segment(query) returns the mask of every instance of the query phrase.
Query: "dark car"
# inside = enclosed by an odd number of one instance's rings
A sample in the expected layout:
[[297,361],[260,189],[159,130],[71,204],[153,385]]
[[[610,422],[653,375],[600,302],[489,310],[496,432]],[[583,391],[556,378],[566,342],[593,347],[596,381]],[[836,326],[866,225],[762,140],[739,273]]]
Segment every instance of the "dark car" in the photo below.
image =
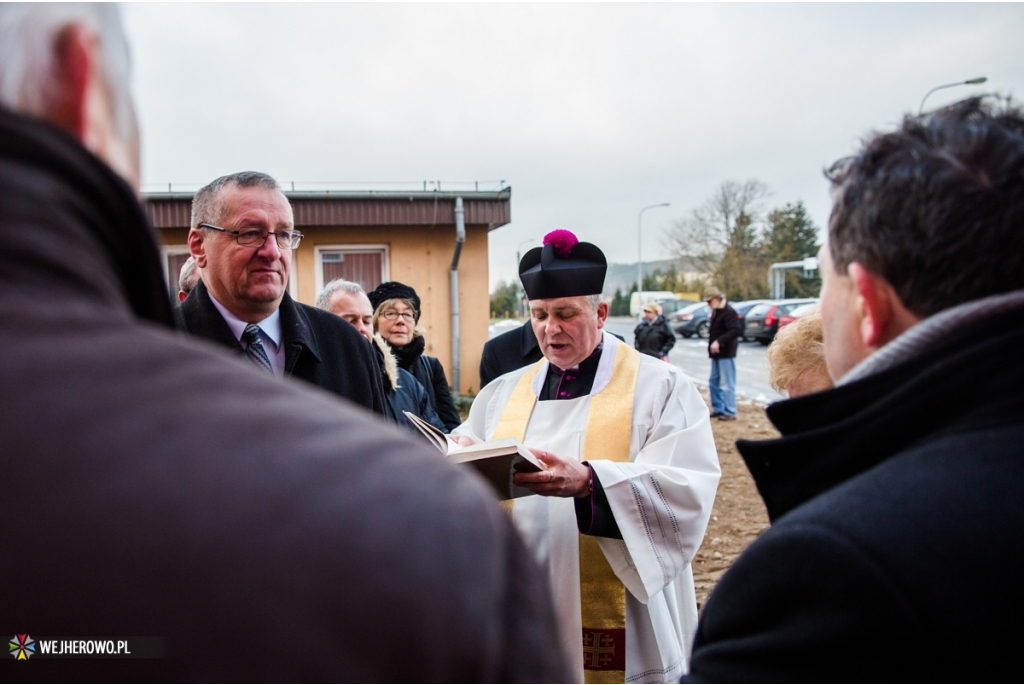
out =
[[694,300],[684,299],[658,299],[657,303],[662,309],[662,314],[667,321],[672,321],[675,314],[687,306],[694,303]]
[[[745,317],[751,309],[760,304],[772,302],[769,300],[749,300],[732,303],[729,303],[736,312],[741,328],[745,329]],[[756,339],[752,337],[747,337],[745,333],[741,340],[748,342],[752,342]]]
[[791,299],[768,302],[756,305],[746,313],[744,324],[744,339],[753,338],[763,345],[767,345],[771,343],[778,329],[779,319],[801,305],[815,303],[817,299],[807,298],[801,299]]
[[686,306],[673,316],[670,320],[676,333],[685,338],[689,338],[696,334],[699,338],[707,338],[709,334],[709,325],[708,318],[711,310],[706,303],[698,302]]

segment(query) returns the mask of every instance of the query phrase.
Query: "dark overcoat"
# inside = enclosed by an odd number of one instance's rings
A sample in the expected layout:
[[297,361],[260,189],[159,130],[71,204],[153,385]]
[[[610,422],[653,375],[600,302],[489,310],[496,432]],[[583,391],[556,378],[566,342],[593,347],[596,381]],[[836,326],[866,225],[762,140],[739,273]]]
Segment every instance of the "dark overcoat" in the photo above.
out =
[[0,110],[0,443],[0,496],[6,519],[0,530],[0,620],[6,630],[41,637],[160,637],[166,650],[164,659],[49,659],[37,653],[26,664],[4,656],[3,681],[200,682],[566,682],[546,583],[485,484],[442,459],[428,447],[345,401],[312,385],[276,379],[209,342],[175,331],[156,238],[129,186],[73,139],[46,124]]
[[[286,291],[280,305],[280,319],[285,356],[285,374],[313,384],[383,415],[384,411],[383,392],[375,354],[368,341],[345,320],[329,312],[295,302]],[[212,301],[201,279],[179,308],[185,331],[224,346],[243,357],[244,349]]]
[[654,320],[649,322],[645,319],[634,329],[634,348],[644,354],[659,358],[667,356],[675,343],[675,335],[662,315],[658,315]]
[[[742,328],[736,310],[727,303],[720,309],[712,308],[709,317],[709,336],[708,341],[710,358],[715,359],[732,358],[736,357],[739,340],[742,335]],[[710,344],[716,341],[719,343],[719,351],[715,353],[710,352]]]
[[531,324],[527,322],[521,326],[497,336],[485,343],[481,359],[479,372],[481,389],[499,376],[539,361],[543,356]]
[[782,681],[986,682],[1021,679],[1019,647],[1024,637],[1024,583],[1020,572],[1024,535],[1024,305],[966,327],[897,366],[831,390],[772,404],[767,413],[782,435],[781,439],[737,443],[766,503],[772,526],[742,554],[720,581],[702,612],[692,660],[691,680],[729,682]]

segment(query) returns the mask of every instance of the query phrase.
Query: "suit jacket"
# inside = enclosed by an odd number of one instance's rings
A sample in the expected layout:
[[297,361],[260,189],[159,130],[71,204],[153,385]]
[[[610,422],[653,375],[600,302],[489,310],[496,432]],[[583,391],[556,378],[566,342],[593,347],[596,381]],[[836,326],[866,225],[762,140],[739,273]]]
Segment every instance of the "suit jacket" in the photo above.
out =
[[524,325],[495,337],[484,344],[479,371],[481,389],[497,377],[540,360],[543,356],[531,324],[528,320]]
[[770,405],[768,415],[783,436],[776,440],[737,443],[765,501],[773,526],[752,543],[723,577],[704,608],[695,641],[690,678],[699,682],[994,682],[1019,680],[1024,590],[1020,569],[1024,530],[1024,305],[1016,309],[960,328],[944,339],[932,340],[916,355],[891,368],[829,390]]
[[[376,356],[369,344],[350,324],[334,314],[295,302],[286,291],[280,306],[280,316],[285,352],[285,373],[335,393],[380,414],[384,414],[383,393]],[[213,303],[204,284],[200,281],[179,308],[185,329],[194,335],[208,339],[244,356],[244,350]]]
[[[212,344],[174,329],[156,238],[131,188],[72,138],[36,119],[14,115],[0,107],[0,347],[0,502],[18,521],[0,527],[0,609],[3,625],[33,638],[151,636],[164,639],[166,659],[50,659],[37,655],[4,681],[93,682],[567,682],[545,580],[489,490],[479,479],[439,458],[435,450],[338,397],[303,383],[281,381]],[[296,651],[280,645],[286,633]]]
[[708,345],[715,341],[719,341],[719,353],[713,354],[709,351],[709,357],[714,359],[731,358],[736,357],[739,340],[742,334],[742,328],[737,313],[728,303],[722,309],[711,309]]

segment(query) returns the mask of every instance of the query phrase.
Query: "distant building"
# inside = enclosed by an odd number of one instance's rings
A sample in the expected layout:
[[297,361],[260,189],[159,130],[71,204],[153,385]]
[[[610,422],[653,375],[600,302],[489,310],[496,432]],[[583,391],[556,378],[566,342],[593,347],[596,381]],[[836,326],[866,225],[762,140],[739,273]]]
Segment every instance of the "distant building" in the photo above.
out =
[[[456,202],[460,197],[464,207],[465,239],[458,262],[459,354],[459,392],[477,391],[477,373],[482,348],[488,337],[489,307],[488,232],[510,222],[511,187],[495,191],[446,192],[352,191],[284,192],[294,208],[296,227],[305,236],[294,256],[288,291],[297,300],[311,305],[326,282],[339,277],[358,282],[369,291],[383,281],[394,280],[412,285],[421,297],[423,313],[419,326],[425,331],[427,353],[440,359],[448,372],[450,384],[456,367],[452,359],[452,307],[450,270],[456,250]],[[177,274],[190,253],[187,246],[192,193],[162,192],[143,195],[147,215],[160,234],[169,294],[177,294]]]

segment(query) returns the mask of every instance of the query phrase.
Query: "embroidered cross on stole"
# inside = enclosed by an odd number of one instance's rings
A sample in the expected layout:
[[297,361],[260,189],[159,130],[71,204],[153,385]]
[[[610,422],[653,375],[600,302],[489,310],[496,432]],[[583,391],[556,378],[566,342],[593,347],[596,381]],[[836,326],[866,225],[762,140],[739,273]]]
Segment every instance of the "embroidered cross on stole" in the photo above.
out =
[[[582,643],[585,683],[625,683],[625,588],[610,566],[595,538],[587,535],[579,535],[580,590],[582,621]],[[617,347],[610,384],[597,394],[592,394],[583,441],[582,459],[628,462],[634,397],[641,353],[620,343]],[[526,371],[517,383],[495,429],[493,440],[514,437],[522,441],[537,398],[532,389],[533,380],[543,364],[542,360]],[[515,500],[502,503],[507,512],[512,513]]]

